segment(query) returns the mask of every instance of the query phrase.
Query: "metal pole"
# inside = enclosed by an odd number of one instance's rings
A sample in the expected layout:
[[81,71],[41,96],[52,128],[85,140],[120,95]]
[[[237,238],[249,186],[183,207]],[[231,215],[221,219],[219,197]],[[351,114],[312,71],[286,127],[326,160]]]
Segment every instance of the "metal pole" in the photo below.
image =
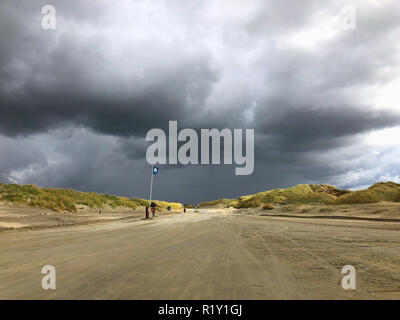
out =
[[152,195],[153,179],[154,174],[153,173],[154,168],[152,167],[151,177],[151,181],[150,194],[150,198],[149,205],[151,205]]

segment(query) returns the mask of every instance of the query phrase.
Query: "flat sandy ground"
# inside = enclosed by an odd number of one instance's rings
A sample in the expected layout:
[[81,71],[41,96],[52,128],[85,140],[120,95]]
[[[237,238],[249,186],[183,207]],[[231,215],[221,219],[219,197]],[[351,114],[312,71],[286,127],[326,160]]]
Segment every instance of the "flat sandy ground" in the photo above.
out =
[[[51,210],[26,206],[17,206],[0,203],[0,232],[16,229],[21,230],[35,230],[71,226],[90,224],[128,219],[131,220],[141,220],[145,214],[145,207],[139,207],[134,210],[127,208],[119,208],[115,209],[107,208],[103,209],[100,214],[98,209],[81,206],[77,213],[66,212],[62,213],[58,213]],[[162,212],[163,215],[174,213],[163,209]]]
[[[150,220],[127,219],[93,224],[29,231],[0,231],[0,299],[377,299],[400,299],[400,222],[363,221],[334,219],[272,217],[248,214],[238,211],[210,209],[200,209],[198,213],[175,214]],[[357,289],[352,291],[341,289],[341,268],[349,263],[357,269]],[[48,263],[56,268],[56,290],[43,290],[41,286],[42,277],[41,268]]]

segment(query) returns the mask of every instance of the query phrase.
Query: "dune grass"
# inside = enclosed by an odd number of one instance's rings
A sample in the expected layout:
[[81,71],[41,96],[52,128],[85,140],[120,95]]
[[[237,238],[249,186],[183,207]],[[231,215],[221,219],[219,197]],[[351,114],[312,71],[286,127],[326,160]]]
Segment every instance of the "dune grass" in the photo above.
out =
[[[325,185],[302,184],[286,189],[276,189],[245,196],[234,199],[227,199],[225,198],[201,203],[199,207],[211,206],[222,204],[226,207],[243,208],[247,208],[260,207],[267,204],[298,205],[314,205],[357,204],[375,203],[382,201],[400,202],[400,184],[392,182],[379,182],[364,190],[355,191],[341,190],[333,186]],[[59,212],[77,212],[77,206],[84,205],[93,208],[102,208],[108,206],[114,209],[120,207],[134,209],[140,206],[144,206],[148,205],[148,200],[135,198],[130,198],[90,192],[81,192],[69,189],[47,188],[40,188],[34,185],[4,184],[0,183],[0,200],[5,201],[10,203],[50,209]],[[169,206],[174,210],[178,210],[182,209],[182,204],[163,201],[156,201],[158,205],[165,209]]]
[[337,198],[334,202],[336,204],[357,204],[374,203],[382,201],[396,202],[400,202],[400,184],[392,182],[378,182],[373,185],[365,190],[361,190],[352,192]]
[[231,199],[223,198],[222,199],[212,200],[214,201],[203,202],[199,204],[199,207],[212,206],[214,206],[220,204],[226,205],[230,200]]
[[[93,208],[102,208],[108,206],[114,209],[120,207],[131,209],[135,209],[140,206],[144,206],[148,205],[148,200],[133,198],[129,198],[104,194],[100,194],[92,192],[81,192],[69,189],[47,188],[40,188],[34,185],[4,184],[0,183],[0,200],[15,204],[24,205],[29,205],[35,207],[46,208],[58,212],[77,212],[77,205],[84,205]],[[162,201],[156,201],[163,209],[169,206],[173,209],[182,209],[181,203],[173,203]]]
[[284,204],[327,204],[332,203],[332,201],[336,199],[336,194],[342,194],[347,191],[340,190],[334,187],[326,185],[311,185],[301,184],[299,185],[285,189],[276,189],[258,193],[254,195],[243,196],[236,199],[233,199],[227,202],[227,205],[237,208],[242,208],[257,207],[267,203]]
[[299,205],[324,205],[347,204],[357,204],[374,203],[384,201],[400,202],[400,184],[392,182],[381,182],[376,184],[365,190],[356,191],[342,190],[329,185],[302,184],[285,189],[276,189],[262,192],[252,195],[242,196],[235,199],[220,199],[200,204],[200,206],[213,205],[221,203],[227,207],[244,208],[260,207],[266,204]]
[[265,210],[273,210],[274,208],[271,204],[267,203],[263,205],[262,209]]

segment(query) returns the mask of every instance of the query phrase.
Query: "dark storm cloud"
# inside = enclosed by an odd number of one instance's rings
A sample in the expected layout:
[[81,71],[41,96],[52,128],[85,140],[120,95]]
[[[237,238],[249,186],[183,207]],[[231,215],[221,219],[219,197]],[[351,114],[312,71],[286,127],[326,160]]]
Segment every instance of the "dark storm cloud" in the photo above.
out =
[[[121,135],[143,134],[152,127],[164,127],[168,119],[180,119],[190,117],[194,111],[198,111],[206,99],[217,76],[211,65],[210,56],[205,52],[186,53],[178,47],[171,45],[166,46],[150,39],[118,48],[118,57],[127,61],[110,60],[110,39],[97,34],[81,38],[79,26],[69,28],[65,25],[59,34],[41,31],[39,19],[32,20],[33,13],[27,14],[12,4],[4,3],[5,9],[2,21],[1,37],[7,40],[8,45],[1,53],[0,125],[1,132],[6,135],[23,135],[42,132],[71,124],[80,124],[102,133]],[[72,3],[68,11],[64,5],[55,6],[64,20],[72,16],[71,21],[84,24],[86,19],[91,19],[86,13],[88,7],[77,6],[76,15],[71,13]],[[40,5],[31,6],[31,10],[40,11]],[[95,9],[102,5],[98,3],[94,7],[96,12],[103,11]],[[119,76],[124,70],[128,72]],[[7,17],[7,11],[12,12]],[[124,49],[128,51],[125,56]]]
[[[174,78],[161,84],[152,84],[147,88],[131,97],[129,95],[122,97],[108,95],[101,92],[85,92],[83,87],[72,80],[65,83],[61,83],[52,90],[48,90],[35,83],[27,84],[24,91],[21,95],[6,96],[2,95],[0,101],[2,108],[0,114],[0,127],[3,134],[12,135],[38,133],[70,124],[80,124],[102,133],[126,136],[137,134],[144,136],[145,132],[154,127],[165,127],[169,119],[178,119],[190,116],[193,111],[186,108],[187,97],[190,93],[190,83],[185,74],[180,75],[178,70],[169,76]],[[67,81],[61,75],[62,82]],[[201,78],[195,81],[202,81]],[[196,63],[201,64],[198,60]]]
[[328,139],[335,139],[340,147],[343,143],[340,138],[344,136],[353,135],[377,129],[395,126],[400,124],[400,114],[392,112],[379,112],[351,107],[342,106],[325,109],[299,108],[288,109],[280,108],[273,113],[268,114],[265,120],[258,123],[258,130],[266,134],[279,138],[281,142],[286,140],[285,147],[311,149],[309,148],[321,149],[318,140],[328,144],[324,148],[329,149],[335,146],[328,143]]
[[[7,151],[0,160],[0,173],[3,180],[145,197],[148,183],[145,134],[151,128],[168,128],[168,120],[178,120],[178,128],[256,128],[255,169],[253,176],[243,177],[234,176],[233,166],[170,166],[161,171],[157,189],[159,198],[191,202],[256,192],[273,187],[285,187],[299,183],[331,183],[351,187],[367,184],[380,177],[398,177],[400,168],[392,160],[397,148],[371,151],[364,137],[372,131],[400,126],[399,109],[377,104],[376,96],[379,89],[400,77],[400,67],[397,41],[399,37],[400,3],[393,1],[330,1],[323,5],[316,0],[302,1],[301,7],[296,1],[263,2],[259,1],[122,1],[118,5],[105,1],[3,1],[0,5],[0,36],[3,44],[0,48],[0,146]],[[343,30],[334,25],[344,5],[355,5],[358,25],[355,30]],[[41,6],[54,4],[57,11],[57,30],[45,31],[40,28]]]

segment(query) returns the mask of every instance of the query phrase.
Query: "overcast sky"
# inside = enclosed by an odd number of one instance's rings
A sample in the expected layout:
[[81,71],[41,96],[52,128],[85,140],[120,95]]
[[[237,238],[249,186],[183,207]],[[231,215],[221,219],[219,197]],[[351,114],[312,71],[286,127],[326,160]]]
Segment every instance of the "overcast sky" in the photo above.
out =
[[[234,197],[278,187],[287,187],[301,183],[332,184],[342,188],[362,188],[377,181],[400,181],[400,0],[299,1],[291,0],[270,1],[252,0],[166,0],[136,1],[86,0],[2,0],[0,4],[0,180],[5,183],[33,183],[43,187],[59,187],[137,197],[148,197],[151,167],[146,161],[146,132],[152,128],[167,128],[169,120],[177,120],[179,128],[255,128],[255,169],[251,176],[235,176],[234,165],[161,166],[155,182],[154,195],[156,199],[193,203],[223,197]],[[56,8],[56,30],[43,30],[41,8],[49,3]],[[356,10],[355,30],[343,23],[347,5]]]

